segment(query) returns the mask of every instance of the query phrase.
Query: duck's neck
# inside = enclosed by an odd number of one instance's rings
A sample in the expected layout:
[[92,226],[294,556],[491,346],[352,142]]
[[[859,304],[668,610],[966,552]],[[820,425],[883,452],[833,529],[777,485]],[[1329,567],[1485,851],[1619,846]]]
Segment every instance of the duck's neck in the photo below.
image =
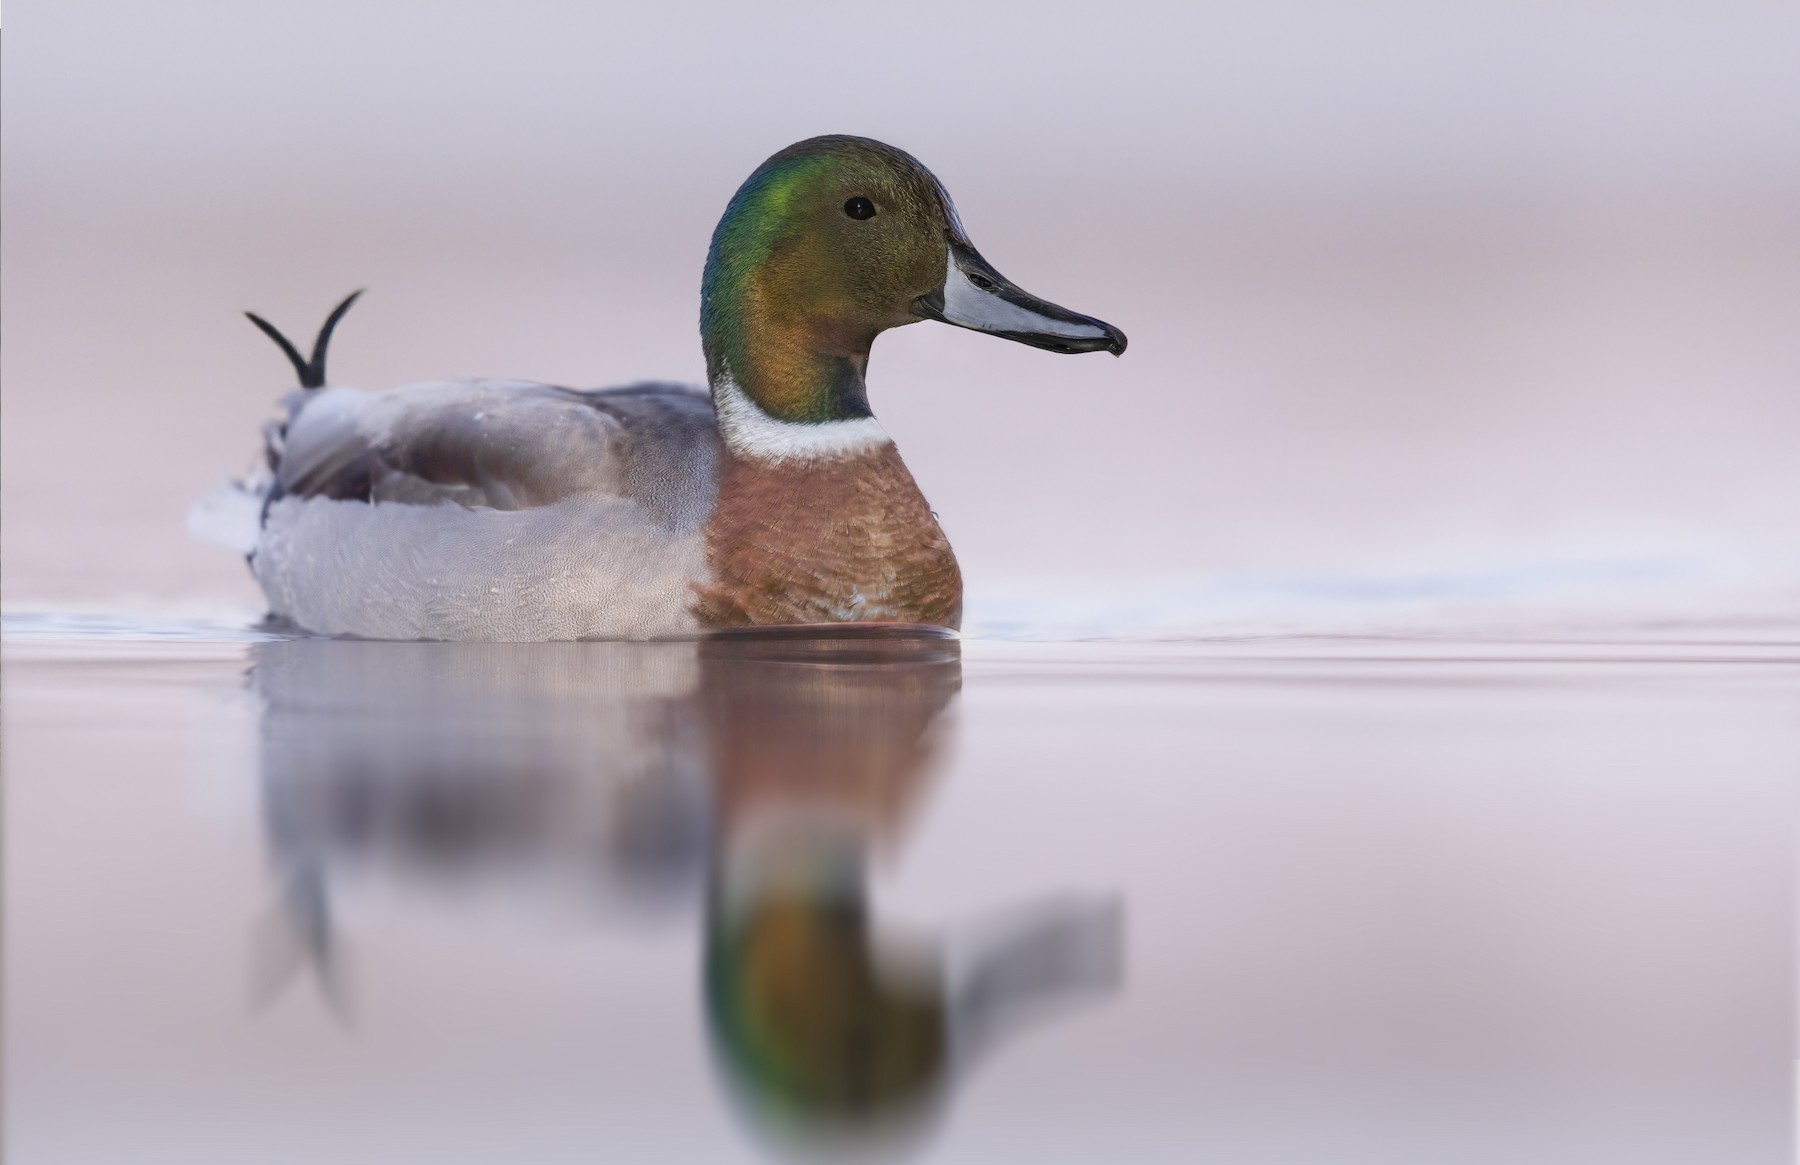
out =
[[706,345],[709,380],[716,400],[728,384],[774,421],[795,424],[820,424],[871,419],[864,378],[869,352],[820,350],[801,330],[777,327],[749,327],[743,337],[723,337]]
[[781,305],[792,300],[757,271],[735,279],[709,265],[702,307],[702,335],[710,386],[726,445],[740,455],[776,460],[862,453],[890,443],[868,405],[865,376],[873,335],[847,334]]

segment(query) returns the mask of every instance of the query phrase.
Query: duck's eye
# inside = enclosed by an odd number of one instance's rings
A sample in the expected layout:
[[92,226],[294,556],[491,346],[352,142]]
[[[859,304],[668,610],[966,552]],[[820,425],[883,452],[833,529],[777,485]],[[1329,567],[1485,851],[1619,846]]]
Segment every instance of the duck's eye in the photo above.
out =
[[849,198],[844,205],[844,212],[854,220],[866,220],[875,216],[877,210],[871,200],[863,196]]

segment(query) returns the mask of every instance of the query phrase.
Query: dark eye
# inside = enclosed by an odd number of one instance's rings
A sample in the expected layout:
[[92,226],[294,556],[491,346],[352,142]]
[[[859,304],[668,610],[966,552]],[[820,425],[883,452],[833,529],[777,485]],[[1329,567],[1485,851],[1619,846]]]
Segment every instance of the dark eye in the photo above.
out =
[[863,196],[849,198],[844,205],[844,212],[854,220],[866,220],[875,216],[877,210],[871,200]]

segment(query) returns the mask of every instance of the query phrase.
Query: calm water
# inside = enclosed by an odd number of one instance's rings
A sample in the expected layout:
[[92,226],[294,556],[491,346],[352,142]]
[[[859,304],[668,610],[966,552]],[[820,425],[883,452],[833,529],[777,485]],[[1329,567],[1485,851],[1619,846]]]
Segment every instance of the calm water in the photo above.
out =
[[1592,641],[1313,638],[1141,644],[772,638],[699,644],[478,646],[286,640],[199,622],[13,617],[4,653],[6,1159],[11,1162],[590,1162],[869,1158],[985,1162],[1792,1162],[1797,821],[1800,804],[1800,634],[1697,629]]

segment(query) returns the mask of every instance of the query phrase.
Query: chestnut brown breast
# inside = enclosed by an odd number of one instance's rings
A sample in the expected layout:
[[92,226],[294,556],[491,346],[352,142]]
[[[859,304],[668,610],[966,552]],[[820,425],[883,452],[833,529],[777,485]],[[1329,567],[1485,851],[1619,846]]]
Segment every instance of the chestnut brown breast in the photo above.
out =
[[695,584],[694,614],[705,628],[823,622],[908,622],[958,628],[962,604],[962,579],[948,542],[897,450],[891,444],[869,453],[838,459],[770,464],[727,453],[722,464],[716,505],[704,533],[710,580]]

